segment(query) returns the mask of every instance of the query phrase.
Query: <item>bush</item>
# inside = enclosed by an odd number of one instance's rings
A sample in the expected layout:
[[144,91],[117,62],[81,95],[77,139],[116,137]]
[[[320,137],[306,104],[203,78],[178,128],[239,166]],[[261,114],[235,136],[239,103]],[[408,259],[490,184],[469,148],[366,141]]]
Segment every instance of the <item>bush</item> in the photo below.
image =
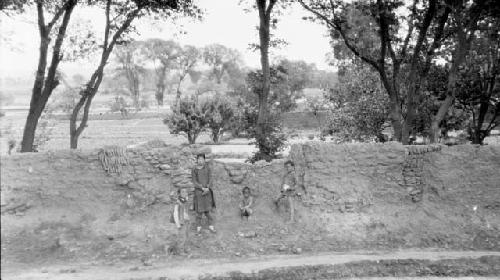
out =
[[129,106],[129,105],[123,96],[115,96],[113,101],[109,104],[109,108],[111,112],[121,112],[126,108]]
[[279,116],[275,115],[269,116],[269,121],[262,126],[262,133],[259,133],[257,126],[252,127],[250,130],[250,136],[256,140],[251,144],[256,144],[258,151],[248,160],[252,163],[262,160],[268,161],[278,158],[277,153],[283,150],[286,139],[285,135],[282,131],[282,129]]
[[340,76],[338,85],[324,95],[329,102],[331,107],[327,120],[327,124],[323,128],[325,134],[327,132],[336,134],[343,141],[349,141],[353,140],[362,141],[367,141],[374,140],[383,141],[383,136],[382,132],[385,124],[388,118],[388,107],[389,101],[386,93],[380,82],[378,75],[368,68],[364,66],[353,65],[344,69],[344,74]]
[[185,134],[187,137],[190,144],[194,144],[196,140],[200,133],[206,129],[208,122],[208,118],[206,112],[195,97],[181,98],[178,111],[175,111],[168,116],[162,121],[170,128],[170,133],[175,134]]
[[211,98],[206,101],[202,103],[203,110],[206,114],[207,118],[207,127],[210,129],[213,142],[218,143],[221,135],[230,128],[231,121],[235,114],[234,105],[224,96],[217,94],[215,97]]
[[249,131],[254,127],[257,121],[258,113],[257,108],[245,102],[240,98],[235,106],[234,115],[229,124],[229,129],[234,137],[239,137],[244,134],[246,137],[250,137]]

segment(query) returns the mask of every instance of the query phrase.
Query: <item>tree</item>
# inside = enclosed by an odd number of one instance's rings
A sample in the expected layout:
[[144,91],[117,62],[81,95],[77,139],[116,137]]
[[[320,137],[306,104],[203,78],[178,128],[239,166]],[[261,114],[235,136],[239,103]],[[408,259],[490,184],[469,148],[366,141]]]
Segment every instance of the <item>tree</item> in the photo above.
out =
[[79,92],[84,83],[84,78],[81,74],[76,74],[71,77],[71,80],[66,79],[63,75],[60,79],[64,85],[64,89],[58,93],[54,94],[53,103],[50,105],[54,111],[61,111],[65,113],[71,113],[71,112],[79,98]]
[[[257,134],[263,133],[264,126],[267,121],[268,109],[268,97],[270,93],[271,81],[270,71],[269,52],[271,37],[271,30],[272,22],[271,19],[273,11],[278,0],[256,0],[256,4],[259,16],[259,46],[262,77],[262,91],[258,91],[258,113],[259,111],[257,122]],[[274,19],[273,23],[276,23]]]
[[[405,144],[409,144],[409,137],[413,129],[412,125],[416,116],[416,110],[418,97],[421,93],[421,86],[425,85],[431,65],[439,55],[439,51],[444,42],[455,35],[473,33],[475,23],[490,1],[478,0],[467,6],[461,1],[448,1],[430,0],[426,2],[385,1],[381,0],[374,2],[359,1],[345,2],[339,1],[299,0],[300,4],[312,14],[311,20],[319,20],[327,26],[330,32],[335,53],[337,57],[356,57],[371,67],[378,73],[390,100],[390,119],[397,139]],[[453,57],[454,68],[459,66],[463,57],[463,51],[458,46]],[[458,18],[467,19],[468,23],[454,26],[450,15],[454,15],[454,21]],[[443,117],[449,106],[444,106],[438,113],[433,122],[437,121]],[[448,84],[453,85],[453,73]],[[407,15],[397,11],[406,10]]]
[[[450,52],[451,59],[449,73],[447,83],[447,87],[446,96],[432,120],[431,127],[431,141],[434,142],[438,140],[440,127],[443,121],[456,98],[457,84],[459,77],[459,72],[473,43],[476,39],[476,33],[480,24],[489,18],[499,18],[500,10],[500,2],[491,0],[477,0],[470,4],[465,1],[454,1],[452,7],[453,11],[452,15],[453,20],[455,35]],[[489,29],[492,27],[488,26],[485,28]]]
[[145,72],[145,68],[142,64],[143,60],[141,56],[141,47],[142,43],[133,41],[123,46],[118,47],[115,51],[115,55],[118,65],[116,70],[118,74],[126,78],[127,84],[127,88],[132,98],[135,109],[140,109],[140,83],[141,77]]
[[[58,86],[60,82],[57,75],[57,71],[59,64],[62,59],[62,47],[73,10],[77,4],[77,0],[54,1],[48,0],[36,0],[35,4],[37,12],[37,23],[40,40],[38,64],[30,102],[30,107],[24,128],[21,146],[21,152],[32,152],[38,122],[53,91]],[[12,1],[9,3],[15,3],[19,9],[25,2],[21,1]],[[54,40],[50,62],[48,63],[50,44]],[[55,28],[58,31],[54,32]]]
[[187,45],[183,47],[180,54],[177,59],[177,65],[176,69],[178,69],[177,77],[176,100],[175,110],[178,110],[180,105],[180,101],[182,93],[180,89],[182,83],[189,74],[191,77],[196,76],[197,73],[194,69],[196,65],[199,61],[201,57],[201,51],[194,46]]
[[338,77],[336,72],[332,72],[324,70],[316,70],[313,74],[311,78],[311,87],[314,88],[318,88],[324,90],[328,90],[334,87],[338,81]]
[[302,93],[303,89],[311,85],[314,73],[317,71],[315,64],[310,64],[304,61],[292,61],[287,59],[283,59],[279,61],[278,65],[285,69],[287,75],[285,82],[291,95],[296,95]]
[[[165,18],[178,15],[183,15],[191,17],[198,17],[201,13],[199,9],[193,4],[191,0],[180,1],[176,0],[121,0],[117,1],[103,0],[105,8],[105,23],[100,62],[85,87],[81,92],[81,97],[73,110],[70,120],[70,147],[73,149],[77,148],[79,137],[87,125],[89,112],[92,101],[98,91],[104,75],[104,69],[115,46],[123,42],[126,36],[131,30],[133,21],[139,18],[150,15],[156,15]],[[77,125],[77,119],[82,113],[81,122]]]
[[16,13],[24,11],[25,6],[28,2],[28,0],[5,0],[0,2],[0,12],[5,14],[5,15],[9,16]]
[[203,48],[203,58],[205,63],[210,67],[211,71],[209,77],[214,78],[217,84],[221,84],[224,74],[231,74],[231,70],[233,71],[238,68],[238,65],[241,64],[241,54],[236,50],[228,48],[226,46],[218,44],[212,44]]
[[227,96],[222,96],[221,94],[217,94],[204,102],[203,101],[202,107],[207,116],[207,126],[211,131],[212,139],[214,143],[218,143],[220,136],[222,136],[224,132],[230,129],[230,125],[233,118],[235,116],[233,104],[229,101]]
[[168,78],[169,72],[177,68],[176,62],[181,52],[181,46],[177,43],[171,40],[167,41],[160,39],[150,39],[144,43],[144,51],[146,55],[153,63],[156,81],[155,96],[157,102],[159,106],[163,105],[164,94],[167,88]]
[[[268,108],[279,113],[288,112],[296,107],[296,100],[301,97],[300,92],[296,91],[292,91],[290,84],[294,82],[289,77],[288,70],[280,65],[270,67],[270,82],[271,90],[268,99]],[[263,75],[261,70],[248,72],[246,82],[250,92],[243,92],[245,93],[247,101],[258,106],[259,96],[262,96],[263,86]]]
[[500,110],[500,40],[499,35],[500,29],[499,18],[482,22],[480,27],[480,31],[478,35],[466,57],[464,65],[459,71],[458,81],[456,87],[456,96],[458,103],[458,107],[466,111],[470,117],[468,124],[469,137],[473,144],[483,144],[484,138],[490,134],[491,130],[499,124]]
[[328,118],[328,130],[334,133],[345,141],[355,140],[364,141],[374,139],[381,142],[385,141],[382,131],[387,120],[388,114],[389,101],[377,73],[363,64],[359,63],[348,66],[340,72],[344,73],[339,76],[339,81],[336,87],[326,94],[326,98],[332,106]]
[[195,96],[190,96],[192,97],[182,98],[179,102],[178,110],[173,111],[168,117],[162,121],[168,126],[171,134],[186,134],[189,143],[194,144],[200,133],[205,130],[208,120],[206,108],[203,107]]

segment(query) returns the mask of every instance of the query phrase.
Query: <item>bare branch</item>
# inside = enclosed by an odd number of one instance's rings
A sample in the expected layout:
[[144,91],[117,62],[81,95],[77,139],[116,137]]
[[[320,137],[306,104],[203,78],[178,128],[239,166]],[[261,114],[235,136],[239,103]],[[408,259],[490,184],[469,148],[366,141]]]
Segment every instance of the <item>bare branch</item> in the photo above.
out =
[[416,7],[418,0],[414,0],[411,10],[411,13],[409,17],[408,18],[408,23],[407,21],[408,27],[408,32],[404,40],[400,55],[401,59],[405,59],[406,54],[408,45],[411,37],[413,33],[414,25],[414,17],[416,14]]
[[56,12],[54,15],[54,16],[47,26],[47,28],[48,32],[49,32],[58,20],[68,8],[68,6],[73,6],[77,4],[72,0],[67,0]]
[[110,12],[111,0],[107,0],[106,4],[105,15],[106,19],[105,26],[104,41],[103,48],[106,49],[108,48],[108,44],[110,28],[111,23],[110,18]]
[[426,61],[424,65],[424,70],[423,68],[424,75],[429,71],[431,63],[435,50],[439,48],[440,47],[443,40],[444,30],[445,25],[448,19],[451,9],[449,6],[446,6],[444,11],[443,13],[438,20],[438,26],[433,39],[433,43],[431,45],[426,55]]
[[266,16],[269,17],[270,17],[270,15],[275,4],[276,4],[277,0],[270,0],[268,7],[266,9]]
[[339,23],[333,20],[328,18],[324,15],[318,12],[313,8],[306,4],[303,0],[299,0],[299,2],[304,8],[312,13],[325,22],[329,26],[338,32],[341,36],[345,44],[353,54],[361,59],[373,67],[378,71],[381,70],[378,63],[374,60],[360,53],[360,52],[349,40],[347,36]]

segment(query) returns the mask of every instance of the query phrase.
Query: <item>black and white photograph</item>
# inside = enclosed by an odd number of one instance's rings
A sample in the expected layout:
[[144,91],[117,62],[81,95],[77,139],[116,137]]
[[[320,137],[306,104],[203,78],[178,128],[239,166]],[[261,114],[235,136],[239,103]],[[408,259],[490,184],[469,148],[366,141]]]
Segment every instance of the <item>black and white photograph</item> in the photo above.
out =
[[500,278],[500,0],[0,0],[0,144],[1,280],[493,280]]

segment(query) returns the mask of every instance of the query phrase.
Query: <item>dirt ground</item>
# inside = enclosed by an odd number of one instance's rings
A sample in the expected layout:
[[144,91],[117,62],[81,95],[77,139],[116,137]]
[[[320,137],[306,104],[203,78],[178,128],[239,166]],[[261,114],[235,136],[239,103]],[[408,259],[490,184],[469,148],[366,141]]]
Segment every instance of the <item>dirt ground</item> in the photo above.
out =
[[200,279],[211,280],[220,279],[326,279],[360,277],[385,277],[389,278],[393,276],[415,279],[428,279],[433,276],[448,277],[469,276],[471,280],[478,276],[489,277],[500,277],[500,252],[462,251],[397,251],[395,252],[359,252],[307,255],[286,255],[266,256],[257,258],[205,259],[183,260],[173,258],[158,260],[147,265],[137,261],[104,266],[93,264],[82,264],[21,267],[10,267],[2,270],[2,279],[18,279],[23,280],[34,279],[104,279],[108,280],[135,279]]

